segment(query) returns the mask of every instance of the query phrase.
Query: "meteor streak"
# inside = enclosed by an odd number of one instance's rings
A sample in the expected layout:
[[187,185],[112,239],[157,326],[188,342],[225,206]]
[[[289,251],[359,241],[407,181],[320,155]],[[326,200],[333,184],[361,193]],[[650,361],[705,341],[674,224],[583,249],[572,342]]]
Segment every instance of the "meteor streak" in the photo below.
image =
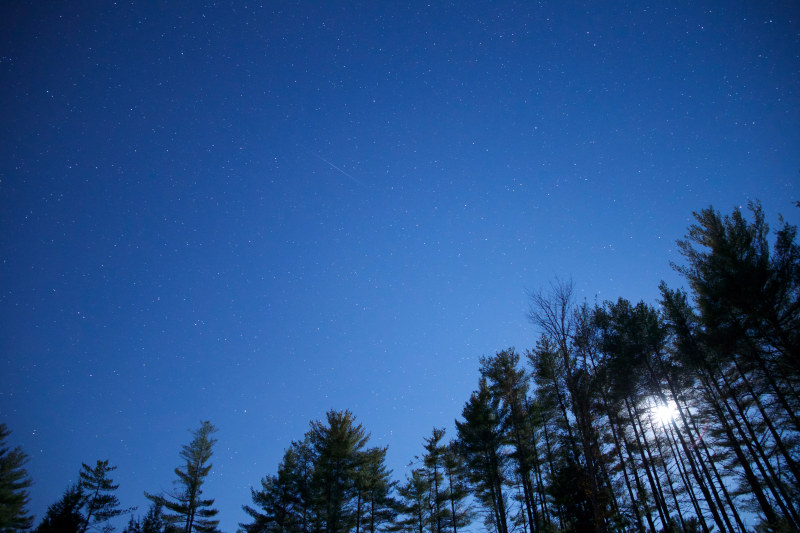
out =
[[307,149],[306,150],[307,152],[318,159],[322,161],[331,167],[347,177],[356,183],[362,186],[365,186],[365,184],[353,176],[331,162],[319,155]]

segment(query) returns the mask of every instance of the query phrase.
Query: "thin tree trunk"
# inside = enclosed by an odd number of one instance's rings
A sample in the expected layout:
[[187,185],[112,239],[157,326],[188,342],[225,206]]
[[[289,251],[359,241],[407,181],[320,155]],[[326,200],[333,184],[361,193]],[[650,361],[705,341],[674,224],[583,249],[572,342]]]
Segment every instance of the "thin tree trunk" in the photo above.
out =
[[[714,500],[718,495],[715,490],[713,497],[703,478],[713,487],[710,475],[699,452],[696,452],[699,465],[695,462],[692,452],[697,446],[689,447],[685,440],[676,420],[672,419],[671,423],[685,453],[694,477],[700,487],[702,493],[716,524],[721,531],[725,532],[725,523]],[[682,405],[681,398],[668,372],[664,372],[664,376],[667,386],[676,406],[680,418],[687,431],[687,436],[692,439],[691,430],[686,418],[694,419],[691,410]],[[664,404],[668,406],[668,399],[660,388],[656,387],[655,393]],[[648,368],[655,383],[658,383],[653,367],[648,364]],[[664,363],[661,357],[660,351],[656,351],[656,358],[663,368]],[[700,434],[698,440],[703,438]]]
[[[543,426],[545,437],[546,451],[550,476],[548,477],[552,481],[554,478],[554,459],[549,437],[548,425],[546,421]],[[564,529],[563,515],[563,511],[560,505],[556,504],[556,514],[559,524],[559,529]]]
[[638,502],[642,503],[644,512],[651,532],[657,532],[651,509],[647,502],[649,501],[646,490],[644,487],[639,474],[639,469],[636,465],[634,455],[630,448],[631,446],[624,434],[622,437],[628,455],[631,459],[632,465],[632,471],[636,485],[639,498],[632,501],[632,504],[638,508]]
[[[628,472],[628,468],[614,422],[609,414],[609,424],[622,471],[625,483],[629,496],[632,508],[634,512],[640,533],[644,533],[645,530],[641,515],[633,493]],[[610,408],[606,407],[607,412],[610,412]]]
[[[700,443],[708,459],[707,462],[710,466],[718,483],[724,499],[728,506],[729,512],[723,514],[732,532],[733,526],[728,518],[728,514],[733,515],[740,529],[744,528],[741,518],[727,488],[726,484],[718,470],[704,438]],[[712,375],[708,377],[704,376],[701,378],[707,389],[707,402],[716,413],[726,434],[730,439],[733,434],[727,421],[722,413],[721,404],[728,410],[731,417],[736,422],[736,417],[725,400],[720,396],[715,395],[713,390],[710,389],[709,382],[716,388],[717,384]],[[744,458],[743,453],[734,439],[728,448],[737,447]],[[724,510],[722,503],[720,503],[720,508]],[[699,430],[695,424],[695,431]]]
[[[708,424],[705,429],[701,432],[697,424],[696,418],[690,413],[689,419],[695,433],[701,436],[695,444],[696,453],[704,468],[708,476],[707,480],[711,489],[717,505],[729,531],[734,532],[733,526],[726,511],[723,499],[726,493],[725,484],[716,468],[716,464],[704,438]],[[713,397],[707,399],[707,403],[718,408]],[[720,488],[715,484],[715,478]],[[707,470],[710,465],[711,471]],[[723,496],[719,495],[722,490]],[[705,457],[701,454],[705,452]]]
[[536,533],[537,529],[538,515],[534,504],[533,491],[530,480],[530,472],[531,468],[527,461],[525,446],[519,425],[523,424],[524,418],[520,412],[521,404],[517,398],[511,398],[511,413],[513,430],[517,455],[517,461],[520,479],[523,491],[523,501],[525,509],[528,515],[528,521],[531,533]]
[[673,454],[676,458],[676,462],[681,478],[688,493],[696,515],[703,529],[704,533],[710,533],[710,530],[706,522],[704,514],[701,509],[699,503],[695,490],[691,482],[685,463],[685,456],[680,453],[677,440],[670,425],[665,424],[665,428],[668,432],[668,440]]
[[[547,522],[547,512],[546,503],[544,499],[544,493],[543,484],[540,461],[540,457],[538,449],[536,432],[533,422],[529,416],[529,422],[531,429],[531,444],[534,457],[533,466],[533,471],[536,481],[536,494],[539,500],[539,506],[543,515],[541,522]],[[537,531],[541,524],[536,524]],[[536,502],[534,500],[534,506],[536,506]]]
[[[796,410],[789,405],[784,393],[780,388],[775,380],[775,374],[782,375],[782,372],[773,372],[768,369],[766,362],[756,347],[748,337],[747,339],[753,358],[761,371],[763,376],[770,385],[776,398],[783,408],[786,414],[793,423],[795,432],[800,432],[800,419]],[[786,382],[789,384],[791,383],[787,378]]]
[[453,533],[458,533],[457,528],[457,516],[456,512],[454,492],[453,485],[453,475],[449,468],[445,467],[447,472],[450,497],[451,511],[452,517]]
[[[654,422],[650,418],[650,423],[654,437],[654,441],[658,452],[659,457],[661,457],[663,469],[666,477],[670,493],[671,494],[680,523],[682,529],[686,530],[685,523],[681,507],[679,503],[674,485],[669,470],[667,462],[668,457],[662,446],[661,440],[658,436],[656,427]],[[664,432],[666,432],[666,428],[663,426]]]
[[[720,402],[727,408],[729,417],[738,431],[762,477],[765,484],[785,515],[795,523],[795,527],[800,526],[800,518],[794,510],[791,503],[791,499],[786,493],[766,454],[763,449],[760,440],[726,376],[724,371],[720,371],[722,379],[730,393],[730,397],[741,416],[737,417],[725,399]],[[778,518],[774,515],[770,516],[764,508],[766,504],[772,513],[775,513],[761,489],[762,482],[757,478],[750,467],[749,463],[741,459],[743,469],[749,469],[749,474],[745,472],[746,478],[752,489],[768,520],[772,521]],[[718,416],[729,434],[729,439],[734,438],[732,430],[724,414],[720,412]],[[714,379],[710,378],[720,395],[722,394]],[[746,428],[747,432],[741,426],[740,419]],[[735,451],[740,447],[731,445]],[[731,442],[740,442],[736,439]]]
[[[719,510],[709,489],[706,485],[706,480],[710,481],[711,477],[707,469],[704,464],[703,459],[698,453],[697,459],[700,464],[700,469],[697,465],[692,451],[696,449],[696,444],[691,447],[687,444],[680,429],[677,424],[676,419],[671,421],[676,435],[677,435],[696,481],[700,487],[710,511],[718,528],[722,531],[726,531],[725,522],[720,514]],[[675,403],[682,422],[687,431],[687,436],[693,439],[689,424],[686,417],[693,419],[691,412],[685,412],[674,389],[670,386],[670,392],[676,400]],[[702,439],[702,435],[698,435],[698,441]]]
[[[766,424],[778,449],[785,461],[795,479],[795,484],[800,487],[800,468],[790,452],[787,449],[779,433],[772,422],[771,418],[765,409],[758,394],[754,391],[750,382],[744,371],[736,360],[736,357],[733,357],[734,364],[748,392],[754,400],[763,420]],[[726,384],[730,388],[728,384],[726,378]]]
[[625,403],[630,419],[637,445],[643,468],[647,477],[650,487],[653,499],[655,500],[656,508],[663,527],[667,521],[661,503],[657,487],[655,483],[649,463],[644,450],[645,444],[640,436],[637,426],[637,421],[638,417],[635,416],[628,399],[625,399]]
[[660,479],[657,471],[650,444],[647,438],[646,426],[643,422],[635,402],[633,404],[633,409],[638,424],[642,432],[642,441],[644,444],[644,448],[648,458],[648,466],[651,470],[657,492],[655,496],[656,502],[662,509],[664,519],[662,528],[666,528],[670,518],[670,514],[667,505]]

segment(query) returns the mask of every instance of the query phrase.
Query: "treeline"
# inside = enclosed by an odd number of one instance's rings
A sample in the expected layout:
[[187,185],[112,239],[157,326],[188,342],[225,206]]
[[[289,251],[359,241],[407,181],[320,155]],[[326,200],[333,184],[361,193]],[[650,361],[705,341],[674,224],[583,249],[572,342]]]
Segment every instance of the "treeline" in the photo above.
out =
[[[131,517],[124,533],[217,532],[218,520],[214,519],[218,511],[212,507],[215,500],[202,498],[202,485],[212,466],[209,462],[215,440],[211,436],[217,429],[207,420],[193,434],[193,440],[179,452],[184,465],[174,470],[177,477],[175,490],[168,494],[144,494],[151,502],[150,510],[140,519]],[[114,493],[118,488],[109,475],[117,468],[105,460],[98,460],[94,468],[82,463],[78,482],[68,487],[59,499],[49,507],[44,517],[33,531],[37,533],[84,533],[88,531],[100,531],[107,533],[115,529],[109,523],[112,519],[133,512],[136,508],[123,509]],[[33,484],[24,467],[29,457],[18,447],[12,450],[5,445],[9,432],[5,424],[0,424],[0,532],[29,531],[34,520],[27,510],[29,495],[26,489]]]
[[[710,208],[695,214],[696,220],[679,246],[686,263],[675,267],[686,279],[690,293],[661,285],[658,306],[624,300],[594,304],[576,302],[571,283],[558,282],[530,295],[530,319],[542,334],[535,347],[520,353],[511,348],[480,359],[480,379],[447,440],[444,429],[433,428],[404,480],[394,480],[385,464],[386,448],[369,446],[369,435],[349,411],[331,411],[288,447],[275,473],[264,476],[244,509],[249,518],[240,528],[247,533],[374,533],[379,532],[446,533],[483,529],[495,533],[658,531],[679,532],[800,531],[800,255],[795,228],[781,220],[770,247],[770,232],[759,204],[751,204],[749,221],[738,209],[726,217]],[[125,532],[217,531],[213,500],[202,498],[202,482],[210,468],[213,426],[205,422],[182,453],[185,468],[176,470],[180,488],[170,495],[147,495],[153,505],[142,518],[132,518]],[[37,531],[83,531],[123,512],[115,498],[107,461],[92,469],[84,464],[80,482],[53,505]],[[0,493],[0,531],[28,528],[23,452],[6,448],[4,425],[2,455]],[[65,515],[64,508],[75,511],[70,528],[46,529],[47,523]]]

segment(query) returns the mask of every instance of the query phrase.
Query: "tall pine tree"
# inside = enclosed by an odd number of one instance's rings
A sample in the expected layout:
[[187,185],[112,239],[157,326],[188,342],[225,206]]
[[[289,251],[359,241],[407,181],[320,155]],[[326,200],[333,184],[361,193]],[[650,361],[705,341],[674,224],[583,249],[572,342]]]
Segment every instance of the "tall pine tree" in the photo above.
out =
[[64,493],[58,501],[48,507],[47,511],[42,521],[33,532],[37,533],[78,533],[84,521],[84,518],[80,510],[83,505],[84,499],[84,495],[79,484],[74,484],[67,488]]
[[460,448],[466,461],[466,472],[475,489],[475,495],[487,512],[486,522],[499,533],[508,533],[508,496],[506,491],[508,487],[507,470],[508,457],[503,447],[504,437],[500,422],[505,416],[498,398],[493,397],[485,378],[481,377],[478,390],[473,392],[471,397],[464,407],[462,414],[463,422],[456,421]]
[[84,463],[80,472],[80,478],[79,485],[84,494],[85,515],[79,532],[85,533],[89,527],[97,527],[101,524],[123,513],[131,511],[133,509],[119,509],[119,499],[112,493],[119,487],[108,477],[108,473],[116,469],[116,466],[109,466],[109,460],[98,461],[93,469]]
[[21,446],[11,449],[7,447],[6,440],[10,433],[5,424],[0,424],[0,528],[2,532],[26,529],[31,527],[32,517],[27,511],[29,497],[27,489],[32,483],[24,467],[28,459],[27,455],[23,452]]
[[353,508],[358,493],[356,487],[356,474],[364,460],[365,447],[369,437],[361,424],[356,424],[355,418],[350,411],[329,411],[326,416],[326,422],[312,421],[309,437],[315,456],[315,463],[313,480],[316,515],[320,529],[326,533],[340,533],[354,528],[357,521],[357,514]]
[[212,467],[209,461],[213,452],[213,445],[217,441],[210,436],[218,430],[210,421],[203,421],[199,429],[193,432],[194,436],[190,444],[183,447],[180,456],[185,462],[183,469],[179,467],[174,470],[178,478],[176,482],[178,488],[170,495],[156,495],[145,493],[146,497],[155,503],[161,504],[166,511],[163,516],[164,522],[175,527],[180,527],[184,533],[210,533],[215,531],[219,521],[214,519],[218,511],[212,508],[215,499],[202,499],[202,486]]

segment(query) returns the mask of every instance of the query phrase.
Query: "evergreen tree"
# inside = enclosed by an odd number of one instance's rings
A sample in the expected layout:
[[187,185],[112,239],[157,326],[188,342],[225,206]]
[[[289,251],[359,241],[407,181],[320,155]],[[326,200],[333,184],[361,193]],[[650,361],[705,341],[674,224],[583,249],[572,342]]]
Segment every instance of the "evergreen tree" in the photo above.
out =
[[399,500],[397,504],[397,510],[401,517],[396,522],[392,530],[401,531],[408,533],[424,533],[431,523],[430,487],[431,483],[428,474],[422,469],[414,469],[403,484],[398,487]]
[[467,474],[475,489],[475,495],[487,512],[486,522],[499,533],[508,533],[508,504],[506,491],[508,484],[506,473],[508,457],[503,447],[504,437],[500,422],[505,417],[499,399],[492,395],[485,378],[481,377],[479,384],[479,389],[473,393],[462,412],[463,422],[456,421],[460,449],[465,459]]
[[42,521],[35,530],[35,533],[79,533],[85,520],[81,512],[84,501],[84,495],[80,486],[76,484],[69,487],[58,501],[48,507],[48,509]]
[[[685,239],[678,243],[687,264],[675,267],[686,277],[692,290],[696,309],[691,309],[683,293],[662,287],[663,304],[676,337],[676,357],[693,372],[702,393],[705,412],[713,422],[710,433],[703,441],[713,440],[731,457],[722,465],[738,470],[739,492],[748,494],[765,519],[766,527],[784,522],[800,528],[800,410],[800,249],[796,242],[796,228],[782,221],[772,251],[768,242],[769,230],[759,203],[750,203],[751,221],[738,209],[724,217],[710,207],[695,214],[696,224],[691,226]],[[719,489],[727,500],[726,483],[718,481]],[[714,470],[716,461],[708,465]]]
[[162,505],[156,503],[152,503],[147,513],[141,523],[141,533],[161,533],[165,528],[162,511],[163,511]]
[[21,446],[12,449],[7,446],[6,439],[11,433],[3,422],[0,426],[0,532],[22,530],[30,528],[32,523],[32,516],[28,513],[27,506],[29,502],[29,495],[26,489],[30,487],[32,483],[24,467],[28,459],[27,455],[23,452]]
[[258,509],[246,505],[242,508],[254,521],[249,524],[239,524],[248,533],[284,533],[297,531],[291,521],[293,494],[285,476],[277,475],[265,476],[261,481],[261,489],[257,491],[251,488],[251,495],[253,503],[257,505]]
[[425,453],[423,457],[424,470],[429,478],[430,490],[431,520],[431,527],[432,533],[442,533],[450,518],[450,510],[445,503],[448,497],[444,482],[444,446],[441,441],[445,434],[445,428],[433,428],[431,436],[425,438],[424,443]]
[[276,474],[263,477],[260,490],[250,489],[254,506],[243,506],[253,522],[239,525],[247,532],[294,533],[336,533],[346,531],[374,533],[395,517],[391,472],[385,468],[386,448],[365,448],[370,437],[349,411],[328,411],[325,421],[313,421],[302,442],[294,442],[286,451]]
[[308,435],[315,457],[313,480],[313,488],[315,504],[315,518],[321,531],[328,533],[341,533],[355,528],[357,520],[357,513],[353,506],[358,494],[356,487],[356,473],[362,464],[366,445],[370,438],[361,424],[356,424],[355,418],[350,411],[329,411],[326,416],[326,422],[313,421]]
[[396,516],[394,501],[392,494],[395,484],[391,479],[391,471],[387,470],[385,463],[387,448],[370,448],[363,454],[361,463],[355,475],[355,483],[357,492],[356,505],[357,518],[356,523],[356,533],[366,532],[375,533],[377,528],[393,520]]
[[254,520],[249,524],[239,524],[247,532],[304,533],[308,532],[311,515],[309,484],[313,467],[308,442],[293,442],[285,452],[276,475],[265,476],[261,481],[261,489],[257,491],[251,488],[251,497],[256,507],[243,506],[244,511]]
[[131,516],[128,523],[122,533],[141,533],[141,522],[132,515]]
[[447,505],[450,511],[448,527],[452,529],[454,533],[470,525],[474,517],[474,512],[468,501],[469,489],[466,478],[464,459],[459,450],[458,442],[454,440],[445,446],[443,457],[444,476],[447,484]]
[[210,421],[203,421],[199,429],[195,430],[190,444],[183,447],[180,456],[185,462],[183,469],[179,467],[175,469],[178,488],[170,495],[156,495],[145,493],[146,497],[155,503],[162,506],[168,512],[163,515],[163,520],[168,526],[179,527],[186,533],[209,533],[215,531],[219,521],[212,518],[219,512],[212,508],[215,499],[202,499],[202,486],[212,467],[209,461],[213,453],[213,445],[217,441],[210,436],[218,430]]
[[112,493],[118,488],[108,476],[109,472],[115,471],[116,466],[109,466],[109,460],[98,461],[93,469],[84,463],[80,472],[79,485],[85,496],[84,506],[85,510],[84,520],[81,527],[80,532],[85,533],[89,527],[100,529],[98,525],[133,509],[119,509],[119,499]]
[[503,405],[505,418],[500,422],[504,430],[505,442],[511,447],[510,459],[515,463],[517,476],[522,488],[522,512],[528,515],[523,518],[523,523],[528,524],[532,533],[537,531],[540,522],[532,476],[536,460],[534,450],[535,440],[527,410],[528,378],[519,365],[519,356],[513,348],[496,353],[492,358],[481,357],[481,375],[487,379],[492,394],[500,400]]
[[151,503],[147,513],[141,520],[131,516],[130,520],[123,533],[162,533],[164,530],[164,524],[162,518],[162,507],[160,503]]

